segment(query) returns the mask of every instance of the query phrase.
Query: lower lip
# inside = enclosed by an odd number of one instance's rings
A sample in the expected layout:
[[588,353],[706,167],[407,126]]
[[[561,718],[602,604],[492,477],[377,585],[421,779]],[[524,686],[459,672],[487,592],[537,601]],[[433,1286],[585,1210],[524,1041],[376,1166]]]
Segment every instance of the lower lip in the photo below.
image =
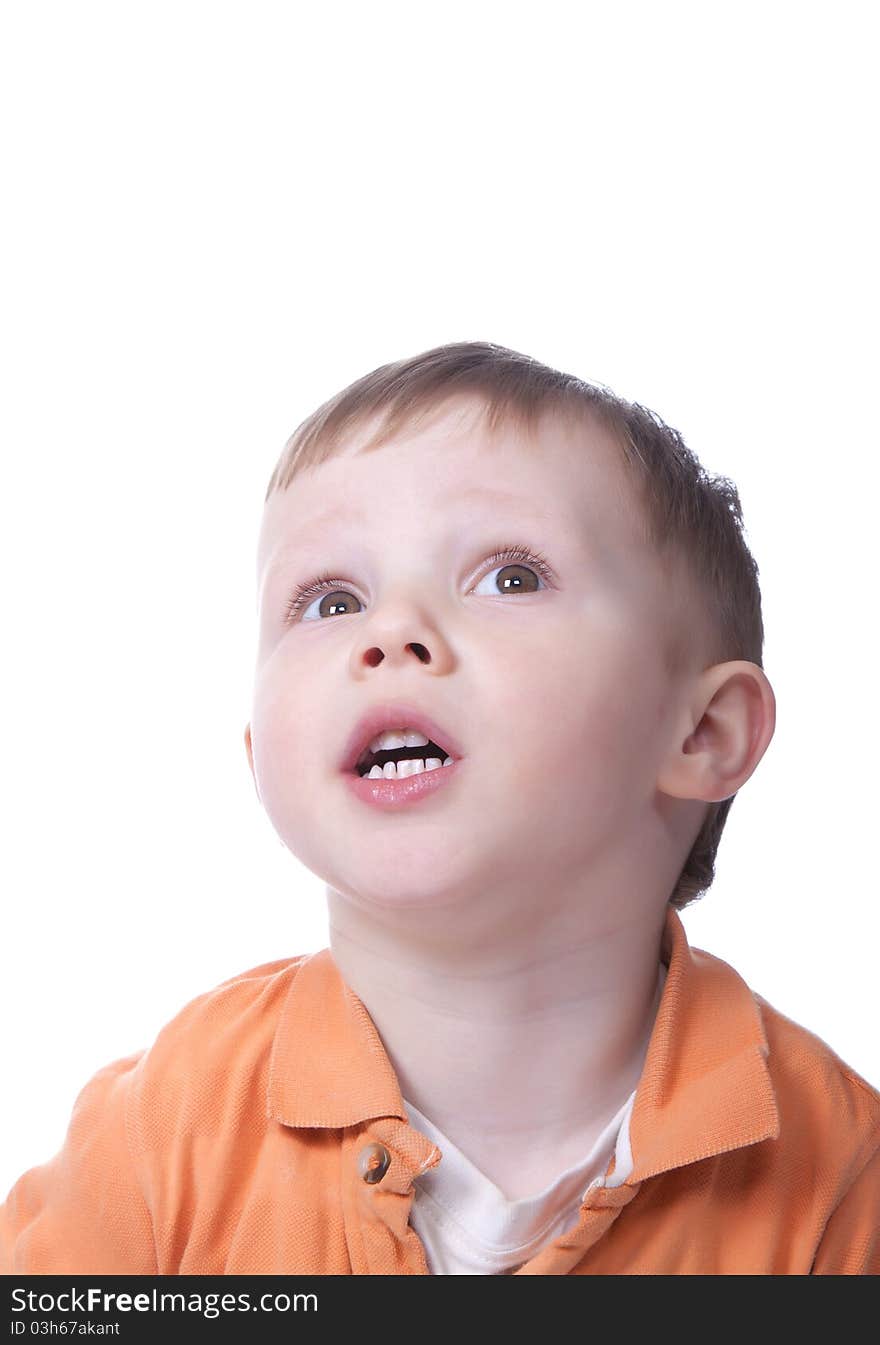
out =
[[461,762],[456,759],[451,766],[443,766],[399,779],[372,779],[360,776],[355,772],[346,772],[345,777],[349,788],[359,800],[382,810],[392,810],[411,805],[432,795],[449,783],[450,779],[457,775]]

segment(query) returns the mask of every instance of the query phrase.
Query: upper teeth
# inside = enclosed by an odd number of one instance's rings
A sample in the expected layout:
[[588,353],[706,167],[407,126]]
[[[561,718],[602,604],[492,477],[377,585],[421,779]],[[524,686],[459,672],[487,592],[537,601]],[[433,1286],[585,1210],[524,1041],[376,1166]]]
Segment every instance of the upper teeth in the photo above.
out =
[[417,731],[410,729],[384,731],[371,741],[367,750],[374,753],[385,750],[393,750],[405,747],[427,746],[429,739]]

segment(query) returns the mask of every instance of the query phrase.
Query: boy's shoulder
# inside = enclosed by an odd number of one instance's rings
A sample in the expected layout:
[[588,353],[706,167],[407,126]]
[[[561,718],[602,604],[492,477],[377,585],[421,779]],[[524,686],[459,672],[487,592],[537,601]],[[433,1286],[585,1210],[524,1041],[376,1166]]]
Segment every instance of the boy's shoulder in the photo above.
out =
[[782,1135],[794,1133],[818,1153],[829,1147],[846,1152],[850,1143],[855,1143],[855,1154],[880,1144],[880,1091],[853,1068],[819,1035],[787,1016],[753,990],[752,995],[759,1009],[767,1042],[767,1061],[780,1115]]
[[273,1027],[297,972],[312,954],[302,955],[265,962],[225,979],[188,1001],[160,1031],[150,1052],[160,1052],[163,1047],[189,1047],[223,1048],[225,1032],[232,1030],[239,1037],[254,1036],[258,1038]]
[[800,1082],[815,1091],[821,1086],[852,1097],[880,1122],[880,1091],[853,1068],[819,1035],[786,1015],[753,989],[752,994],[759,1007],[768,1041],[771,1061],[775,1062],[775,1069],[784,1071],[785,1078],[792,1083]]
[[297,972],[313,954],[303,954],[259,964],[224,980],[187,1002],[160,1030],[151,1046],[139,1055],[129,1103],[131,1120],[146,1148],[157,1138],[171,1112],[177,1116],[177,1123],[198,1131],[213,1126],[227,1108],[229,1094],[245,1094],[268,1078],[268,1063],[276,1031]]

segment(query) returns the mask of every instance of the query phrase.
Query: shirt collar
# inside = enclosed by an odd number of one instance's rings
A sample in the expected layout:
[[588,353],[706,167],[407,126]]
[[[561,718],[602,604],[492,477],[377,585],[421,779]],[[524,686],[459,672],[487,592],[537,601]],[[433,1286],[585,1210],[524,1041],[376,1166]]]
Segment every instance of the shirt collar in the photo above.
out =
[[[689,945],[679,913],[668,905],[660,955],[668,971],[634,1104],[630,1129],[634,1166],[626,1184],[634,1184],[658,1172],[779,1135],[779,1119],[767,1061],[768,1047],[758,1006],[746,983],[726,962]],[[269,1070],[268,1115],[288,1126],[344,1128],[382,1116],[408,1120],[397,1078],[377,1030],[363,1003],[344,982],[328,947],[297,962],[274,1037]]]
[[627,1182],[632,1185],[656,1173],[767,1139],[779,1137],[780,1123],[768,1062],[769,1049],[759,1007],[748,985],[730,965],[713,955],[690,946],[677,909],[668,905],[660,958],[667,963],[668,973],[635,1098],[629,1131],[634,1168]]

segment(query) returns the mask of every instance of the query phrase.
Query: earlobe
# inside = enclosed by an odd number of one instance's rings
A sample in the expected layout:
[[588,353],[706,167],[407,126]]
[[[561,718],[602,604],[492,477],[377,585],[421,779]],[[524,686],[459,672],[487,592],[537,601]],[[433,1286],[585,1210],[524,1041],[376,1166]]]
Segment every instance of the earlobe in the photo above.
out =
[[255,791],[259,800],[259,790],[257,785],[254,767],[252,746],[251,729],[250,722],[245,727],[244,738],[247,756],[249,765],[254,782]]
[[742,659],[712,666],[705,671],[695,686],[695,692],[688,705],[685,720],[658,782],[661,792],[680,798],[716,802],[732,797],[751,776],[763,756],[775,730],[775,694],[763,670],[755,664]]

